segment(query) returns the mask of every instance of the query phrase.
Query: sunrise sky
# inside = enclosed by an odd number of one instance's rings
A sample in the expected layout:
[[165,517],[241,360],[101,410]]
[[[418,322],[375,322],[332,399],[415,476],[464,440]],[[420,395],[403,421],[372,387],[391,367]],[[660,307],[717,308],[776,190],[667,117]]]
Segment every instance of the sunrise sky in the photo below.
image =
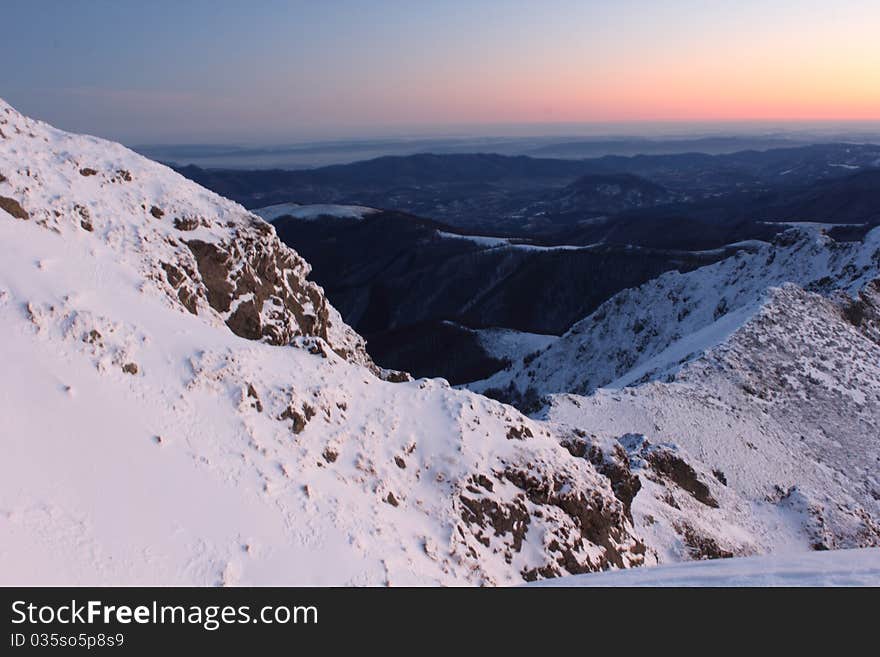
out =
[[130,143],[187,141],[263,142],[429,133],[446,130],[540,132],[553,124],[717,121],[880,120],[880,2],[876,0],[620,0],[543,0],[345,1],[217,0],[89,1],[3,0],[0,15],[7,28],[0,43],[0,95],[21,110],[71,130],[91,132]]

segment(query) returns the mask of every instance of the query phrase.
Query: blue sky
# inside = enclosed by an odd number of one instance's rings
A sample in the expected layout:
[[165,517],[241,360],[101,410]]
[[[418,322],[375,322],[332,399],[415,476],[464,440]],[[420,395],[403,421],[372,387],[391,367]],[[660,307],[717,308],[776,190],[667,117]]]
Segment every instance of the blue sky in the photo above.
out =
[[468,127],[585,122],[739,120],[880,119],[880,47],[876,47],[880,5],[876,0],[711,0],[524,1],[516,0],[372,1],[191,0],[136,2],[129,0],[3,0],[0,14],[7,28],[0,44],[0,95],[20,109],[68,129],[95,133],[132,143],[220,141],[246,143],[424,133],[456,126]]

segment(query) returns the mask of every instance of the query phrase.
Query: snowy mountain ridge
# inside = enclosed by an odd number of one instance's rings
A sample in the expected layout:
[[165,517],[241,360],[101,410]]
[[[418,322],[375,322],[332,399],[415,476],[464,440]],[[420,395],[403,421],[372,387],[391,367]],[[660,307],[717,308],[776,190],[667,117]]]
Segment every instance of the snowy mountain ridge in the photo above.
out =
[[782,234],[775,244],[758,244],[750,251],[741,251],[724,260],[687,273],[669,272],[639,287],[619,292],[540,353],[527,354],[511,368],[467,387],[478,391],[495,390],[498,397],[514,400],[559,392],[589,394],[602,387],[615,388],[667,377],[714,346],[719,345],[760,310],[770,289],[790,282],[826,295],[838,292],[855,294],[880,274],[880,228],[871,231],[863,242],[838,243],[814,229],[793,229]]
[[[726,476],[712,456],[727,447],[699,440],[678,421],[676,432],[628,429],[636,417],[603,410],[604,392],[589,398],[560,395],[543,419],[532,419],[494,400],[430,379],[414,380],[376,368],[364,350],[363,340],[342,322],[317,285],[306,280],[308,264],[276,239],[273,228],[245,210],[116,144],[57,131],[2,104],[0,108],[0,363],[0,409],[5,419],[0,468],[0,582],[7,584],[368,584],[503,584],[663,562],[810,549],[875,544],[871,462],[828,458],[834,451],[824,435],[807,436],[827,447],[811,461],[808,496],[800,493],[798,468],[787,474],[795,484],[767,500],[765,481],[739,476],[751,465],[741,459],[724,464]],[[718,385],[728,385],[725,363],[740,373],[751,348],[744,339],[739,350],[718,351]],[[873,340],[873,296],[848,313],[861,318],[850,338]],[[843,317],[835,302],[810,294],[797,307],[824,309],[812,330],[821,331],[825,316]],[[859,421],[871,427],[874,398],[861,399],[844,380],[834,393],[863,406]],[[874,372],[854,365],[835,371],[869,383]],[[672,390],[699,387],[684,379],[660,386],[664,404]],[[772,444],[782,458],[801,459],[789,446]],[[723,421],[731,421],[730,405],[718,405]],[[819,510],[816,490],[828,497]],[[696,362],[687,371],[702,377]]]
[[[757,541],[793,546],[805,537],[813,549],[880,546],[880,304],[880,287],[871,282],[855,300],[845,295],[830,299],[790,284],[770,291],[769,299],[756,315],[719,346],[681,368],[671,381],[655,381],[620,389],[602,389],[588,397],[566,394],[551,395],[540,417],[573,426],[585,426],[608,441],[624,432],[638,432],[653,442],[672,441],[749,505],[749,518],[776,516],[770,536],[758,529]],[[632,510],[637,527],[641,518],[658,516],[645,495],[635,499]]]
[[168,175],[168,168],[136,155],[120,145],[94,138],[70,135],[23,116],[0,101],[0,127],[7,157],[2,173],[4,187],[18,192],[18,198],[11,199],[29,221],[62,235],[89,233],[112,246],[120,258],[132,264],[144,275],[144,287],[165,294],[173,305],[199,316],[214,325],[221,322],[242,337],[264,339],[273,344],[286,344],[295,336],[316,335],[359,362],[368,363],[362,339],[343,323],[337,312],[326,302],[319,287],[306,280],[310,265],[283,246],[270,226],[237,205],[179,176]]
[[570,455],[550,428],[498,403],[433,380],[410,381],[378,370],[365,355],[362,339],[342,323],[317,286],[305,280],[309,265],[277,241],[272,227],[233,204],[116,144],[61,132],[23,116],[5,104],[0,109],[0,307],[4,460],[0,466],[0,523],[5,538],[0,549],[0,578],[4,583],[285,584],[507,583],[564,573],[657,562],[637,535],[609,480],[587,460]]
[[253,212],[269,223],[280,217],[288,216],[309,221],[318,219],[322,217],[332,217],[359,220],[368,215],[379,212],[379,210],[363,206],[324,204],[301,205],[294,203],[281,203],[253,210]]
[[[776,242],[685,274],[670,272],[640,287],[621,292],[539,353],[522,354],[512,367],[470,387],[516,403],[543,419],[590,430],[594,441],[619,441],[622,434],[635,433],[654,443],[673,443],[749,506],[747,513],[733,522],[742,528],[758,517],[774,517],[772,536],[760,527],[737,548],[737,540],[717,543],[723,552],[763,551],[795,545],[805,537],[815,550],[880,545],[880,354],[880,229],[873,230],[862,242],[838,243],[816,230],[795,229],[782,234]],[[652,498],[647,489],[633,500],[633,518],[645,535],[675,531],[675,513],[663,507],[680,505],[663,491]],[[648,544],[669,544],[669,539],[658,535]]]

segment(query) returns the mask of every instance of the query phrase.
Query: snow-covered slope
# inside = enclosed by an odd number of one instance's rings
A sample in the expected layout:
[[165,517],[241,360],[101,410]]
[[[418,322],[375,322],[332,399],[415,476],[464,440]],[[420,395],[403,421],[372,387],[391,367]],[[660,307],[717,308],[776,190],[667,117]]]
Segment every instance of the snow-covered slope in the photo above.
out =
[[880,549],[874,548],[775,556],[749,557],[710,561],[693,564],[680,564],[624,571],[574,576],[542,581],[532,586],[591,587],[623,586],[630,587],[683,587],[800,586],[880,586]]
[[362,206],[322,204],[303,205],[292,203],[284,203],[260,208],[253,211],[257,215],[266,221],[270,222],[281,217],[288,216],[304,220],[314,220],[324,217],[330,217],[361,220],[367,215],[379,212],[379,210]]
[[233,332],[247,338],[262,338],[274,344],[287,344],[295,336],[312,335],[326,339],[334,349],[358,362],[368,363],[362,339],[343,323],[337,312],[327,302],[320,288],[306,279],[310,266],[280,242],[271,227],[236,204],[220,197],[117,144],[89,137],[69,135],[22,116],[0,100],[0,121],[2,156],[0,202],[19,208],[15,215],[63,237],[68,243],[107,244],[121,264],[139,273],[144,291],[164,294],[167,306],[197,315],[213,327],[225,323]]
[[467,241],[485,249],[500,248],[533,251],[564,251],[591,250],[598,245],[565,245],[547,246],[534,244],[521,240],[509,238],[462,234],[453,233],[437,230],[436,235],[443,239],[454,239]]
[[481,345],[490,356],[502,360],[510,360],[521,357],[523,353],[528,354],[545,349],[558,338],[557,336],[522,332],[510,329],[500,328],[475,329]]
[[364,353],[362,340],[343,324],[318,287],[305,280],[308,264],[277,241],[273,228],[236,205],[113,143],[59,132],[0,104],[0,414],[3,418],[0,493],[0,584],[350,584],[501,583],[657,561],[634,531],[626,507],[590,460],[571,455],[551,426],[525,418],[510,407],[433,380],[386,382]]
[[[876,300],[870,287],[859,301],[784,289],[766,296],[727,334],[740,336],[678,370],[676,382],[641,386],[629,407],[605,392],[590,398],[560,395],[542,419],[531,419],[503,404],[437,380],[418,380],[382,371],[369,360],[362,339],[343,323],[317,286],[306,280],[308,264],[277,240],[274,229],[254,215],[116,144],[56,131],[0,103],[0,412],[4,420],[0,441],[0,584],[498,584],[679,560],[876,543],[876,448],[858,443],[858,432],[876,431]],[[867,250],[814,241],[779,248],[809,252],[853,292],[877,261]],[[773,363],[782,338],[801,342],[803,353],[822,344],[831,359],[822,370],[809,358],[790,371],[751,369],[750,363]],[[807,399],[819,399],[801,444],[784,431]],[[791,319],[779,332],[756,330],[772,311]],[[788,375],[792,387],[773,397],[776,380]],[[524,341],[487,336],[509,350]],[[730,425],[715,441],[700,435]],[[705,319],[705,299],[690,311]],[[643,419],[674,418],[660,428]],[[741,445],[728,446],[742,423]],[[753,448],[767,461],[746,461]],[[649,297],[634,306],[648,312]]]
[[[654,489],[650,473],[641,468],[642,489],[631,504],[635,526],[666,561],[694,554],[694,543],[709,546],[703,553],[721,555],[785,550],[802,544],[821,549],[880,545],[880,228],[868,234],[863,242],[837,243],[815,229],[786,231],[777,242],[685,274],[669,273],[638,288],[621,292],[538,354],[525,355],[491,379],[469,386],[516,402],[539,418],[588,431],[591,443],[604,445],[604,453],[626,450],[631,467],[640,469],[630,447],[634,442],[672,445],[703,478],[734,495],[722,518],[739,529],[719,527],[697,505],[688,511],[666,488]],[[695,532],[714,541],[688,539]]]
[[[855,300],[841,293],[831,300],[791,284],[769,291],[768,299],[755,316],[732,334],[727,341],[679,370],[672,381],[647,383],[630,388],[601,390],[590,396],[554,395],[541,415],[558,422],[584,427],[609,441],[624,432],[640,432],[650,441],[676,444],[747,503],[749,517],[778,518],[750,537],[760,552],[805,542],[817,550],[880,545],[880,287],[871,282]],[[657,502],[644,494],[632,503],[637,527],[648,516],[657,517]]]
[[558,392],[588,394],[601,387],[618,387],[665,377],[714,346],[720,344],[760,310],[769,288],[790,282],[827,295],[838,289],[852,293],[880,274],[880,228],[870,232],[863,243],[837,243],[815,230],[792,229],[783,234],[776,244],[757,244],[750,250],[686,274],[671,271],[639,287],[618,293],[573,327],[538,356],[521,362],[487,380],[468,385],[472,390],[494,390],[496,395],[514,400]]

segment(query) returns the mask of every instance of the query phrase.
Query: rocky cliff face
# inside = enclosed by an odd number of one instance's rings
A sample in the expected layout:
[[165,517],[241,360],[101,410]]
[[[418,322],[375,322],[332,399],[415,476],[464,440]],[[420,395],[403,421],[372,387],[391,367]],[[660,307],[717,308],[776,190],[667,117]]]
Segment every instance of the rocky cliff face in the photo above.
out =
[[348,360],[370,365],[362,339],[347,326],[327,301],[321,289],[306,278],[311,268],[302,258],[279,241],[272,226],[234,204],[186,180],[161,165],[142,158],[119,145],[92,138],[69,135],[19,114],[5,103],[0,103],[0,122],[6,154],[0,179],[1,208],[6,214],[74,239],[85,237],[110,243],[125,261],[136,266],[145,284],[162,289],[172,304],[213,324],[224,322],[236,335],[277,345],[289,344],[296,336],[320,337]]

